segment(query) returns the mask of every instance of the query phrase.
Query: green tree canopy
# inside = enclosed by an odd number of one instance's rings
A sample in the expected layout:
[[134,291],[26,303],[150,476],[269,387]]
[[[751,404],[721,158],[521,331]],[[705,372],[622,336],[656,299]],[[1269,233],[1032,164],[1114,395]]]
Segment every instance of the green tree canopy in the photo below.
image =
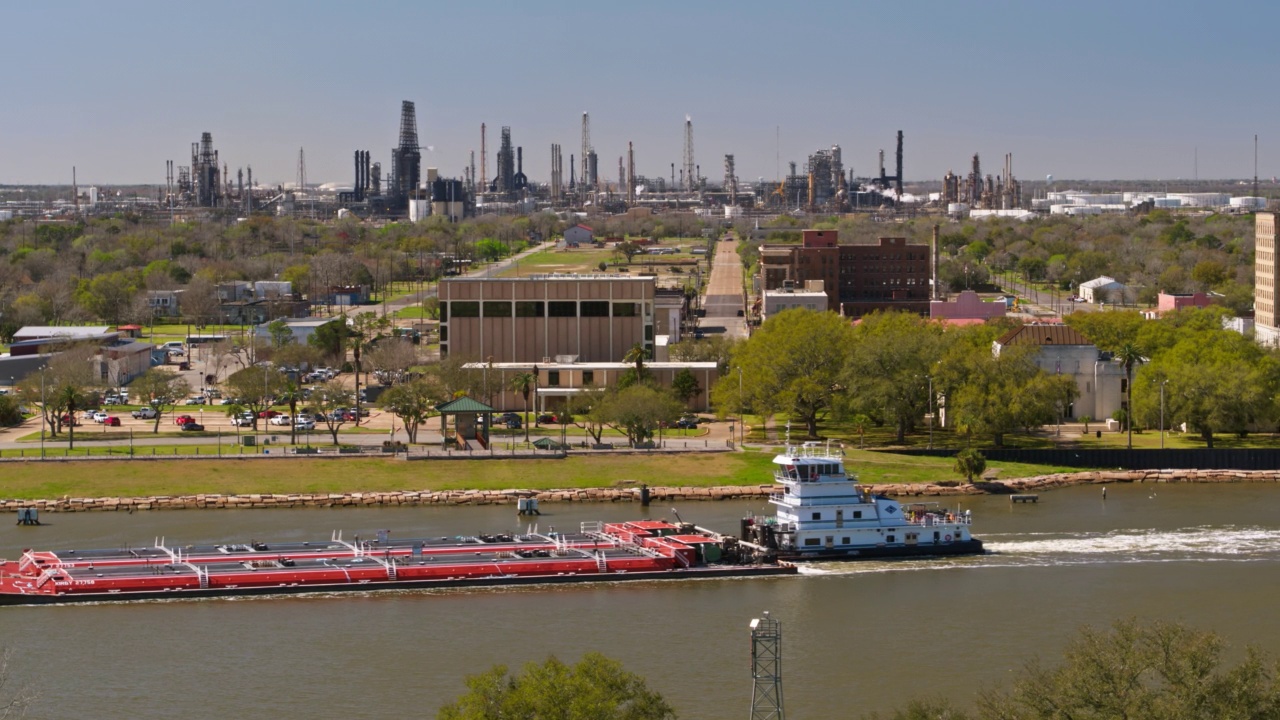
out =
[[182,376],[168,370],[159,368],[151,368],[132,382],[129,389],[138,404],[148,406],[156,410],[152,432],[158,434],[161,418],[166,411],[172,412],[176,405],[184,400],[192,391],[188,383]]
[[742,389],[744,405],[764,414],[789,413],[792,419],[804,423],[809,437],[817,437],[817,423],[831,408],[836,396],[841,373],[853,344],[853,332],[847,320],[833,313],[796,308],[774,315],[749,339],[735,348],[730,365],[730,372],[718,381],[712,394],[719,408],[738,408],[739,380],[735,368],[742,367]]
[[436,414],[435,406],[447,398],[442,384],[434,374],[428,374],[395,385],[381,394],[380,401],[384,408],[400,419],[408,435],[410,443],[416,443],[419,429],[426,420]]
[[898,443],[904,442],[906,433],[929,411],[929,382],[944,351],[945,341],[940,326],[909,313],[897,312],[887,313],[877,312],[865,317],[853,333],[854,342],[840,383],[848,389],[848,402],[855,411],[882,417],[885,422],[895,424]]
[[468,691],[452,703],[439,709],[438,720],[667,720],[677,718],[673,708],[639,676],[625,670],[620,663],[597,653],[588,653],[577,664],[570,666],[552,656],[542,663],[528,663],[519,675],[512,677],[505,666],[498,665],[484,673],[468,677],[466,681]]
[[631,444],[641,443],[652,437],[662,422],[675,422],[682,410],[681,404],[668,392],[646,385],[637,384],[605,395],[598,416],[607,424],[625,434]]

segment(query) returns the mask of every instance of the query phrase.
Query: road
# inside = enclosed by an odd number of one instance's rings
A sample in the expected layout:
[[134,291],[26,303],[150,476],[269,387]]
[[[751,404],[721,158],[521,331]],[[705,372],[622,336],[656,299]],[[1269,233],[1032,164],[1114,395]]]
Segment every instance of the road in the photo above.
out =
[[748,335],[746,323],[742,278],[743,266],[734,241],[723,238],[717,245],[706,293],[703,304],[706,313],[698,325],[704,333],[722,333],[729,339],[745,339]]

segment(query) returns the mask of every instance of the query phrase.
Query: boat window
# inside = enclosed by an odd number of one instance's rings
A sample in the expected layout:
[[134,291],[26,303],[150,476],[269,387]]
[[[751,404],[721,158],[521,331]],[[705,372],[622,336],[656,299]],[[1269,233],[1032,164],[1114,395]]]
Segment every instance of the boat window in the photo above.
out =
[[856,519],[860,519],[862,516],[862,511],[855,511],[857,510],[853,511],[853,518]]
[[886,538],[886,542],[891,543],[897,542],[896,541],[896,536],[894,535],[888,535]]
[[812,513],[812,519],[815,520],[820,520],[821,518],[821,513],[819,512],[816,512]]
[[842,544],[846,545],[850,544],[850,538],[848,537],[842,537]]
[[821,544],[821,540],[817,538],[809,538],[804,541],[804,545],[809,546],[816,546]]

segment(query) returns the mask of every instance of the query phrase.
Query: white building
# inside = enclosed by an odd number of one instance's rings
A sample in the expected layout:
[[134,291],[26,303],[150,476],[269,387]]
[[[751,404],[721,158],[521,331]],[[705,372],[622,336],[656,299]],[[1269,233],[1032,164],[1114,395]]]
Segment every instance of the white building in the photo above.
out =
[[1099,421],[1111,418],[1112,414],[1125,407],[1126,380],[1123,366],[1113,360],[1109,353],[1103,353],[1075,329],[1064,325],[1025,325],[1008,332],[995,341],[993,351],[997,356],[1004,347],[1029,344],[1038,346],[1039,350],[1034,359],[1039,368],[1050,374],[1072,376],[1079,392],[1077,399],[1062,412],[1065,420],[1078,420],[1086,416]]
[[1128,294],[1128,288],[1111,277],[1107,276],[1103,276],[1081,283],[1078,289],[1082,301],[1092,303],[1108,302],[1112,303],[1124,302]]
[[[332,322],[342,322],[342,318],[282,318],[283,321],[292,333],[296,343],[305,345],[318,328]],[[254,333],[256,337],[271,341],[270,322],[255,326]]]
[[786,310],[796,308],[802,308],[818,312],[825,311],[828,307],[828,296],[823,289],[823,281],[810,281],[806,282],[806,287],[801,290],[785,287],[774,290],[765,290],[762,295],[761,314],[762,321]]

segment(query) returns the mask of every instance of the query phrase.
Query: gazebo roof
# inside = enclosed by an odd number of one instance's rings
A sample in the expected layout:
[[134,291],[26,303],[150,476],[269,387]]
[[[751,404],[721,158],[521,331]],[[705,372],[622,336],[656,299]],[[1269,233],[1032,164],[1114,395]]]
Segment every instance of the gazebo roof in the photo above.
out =
[[475,413],[494,413],[495,409],[485,404],[467,396],[463,396],[447,402],[437,405],[435,409],[442,414]]

